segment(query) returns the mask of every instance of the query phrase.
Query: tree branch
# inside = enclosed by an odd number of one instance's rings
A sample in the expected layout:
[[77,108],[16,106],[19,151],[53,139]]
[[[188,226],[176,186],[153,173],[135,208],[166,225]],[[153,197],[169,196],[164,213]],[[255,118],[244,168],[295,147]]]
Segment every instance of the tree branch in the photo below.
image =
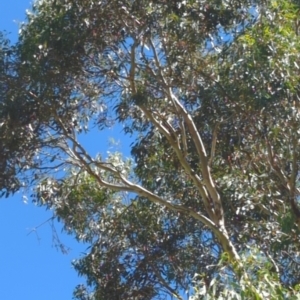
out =
[[218,219],[219,226],[224,226],[224,214],[220,197],[219,193],[218,193],[212,178],[209,165],[208,164],[208,160],[206,151],[203,142],[194,122],[191,116],[182,105],[177,98],[173,93],[170,87],[168,93],[169,98],[173,100],[179,110],[180,115],[184,117],[185,123],[186,123],[198,153],[201,166],[201,171],[203,178],[204,184],[213,202],[216,215]]

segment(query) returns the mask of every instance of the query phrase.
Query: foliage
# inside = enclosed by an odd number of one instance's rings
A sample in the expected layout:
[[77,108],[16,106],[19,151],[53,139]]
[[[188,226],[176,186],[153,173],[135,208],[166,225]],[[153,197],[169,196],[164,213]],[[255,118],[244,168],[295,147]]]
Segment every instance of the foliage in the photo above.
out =
[[[192,300],[201,299],[250,299],[299,299],[299,285],[295,286],[293,290],[282,287],[278,275],[272,271],[273,266],[269,258],[261,255],[261,251],[255,248],[250,248],[241,257],[244,268],[247,270],[247,274],[250,274],[250,278],[241,277],[238,282],[233,282],[230,273],[226,272],[226,268],[222,268],[220,272],[222,276],[219,280],[215,278],[208,285],[202,278],[201,274],[195,274],[194,282],[196,283],[196,288],[195,293],[191,298]],[[219,285],[224,286],[223,292],[219,293],[218,294]]]
[[[78,286],[73,294],[76,299],[185,299],[298,299],[300,209],[298,204],[299,192],[299,74],[300,58],[298,3],[290,0],[274,1],[221,0],[209,1],[196,0],[178,1],[99,1],[43,0],[36,1],[26,23],[22,26],[19,43],[14,48],[7,48],[7,42],[2,38],[0,62],[8,66],[0,73],[1,95],[1,165],[13,167],[14,173],[2,172],[0,178],[1,188],[7,195],[22,186],[32,190],[32,198],[38,204],[53,210],[55,217],[63,223],[67,233],[75,234],[77,240],[89,243],[88,253],[74,263],[75,269],[87,278],[87,286]],[[117,122],[134,141],[131,146],[131,158],[127,159],[119,152],[92,156],[80,141],[84,135],[97,134],[101,141],[101,131]]]

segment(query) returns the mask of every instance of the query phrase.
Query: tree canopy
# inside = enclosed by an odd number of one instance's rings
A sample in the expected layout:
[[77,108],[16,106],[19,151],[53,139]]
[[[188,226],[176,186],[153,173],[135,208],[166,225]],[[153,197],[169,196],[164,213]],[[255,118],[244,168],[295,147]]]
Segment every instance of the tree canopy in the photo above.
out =
[[[35,2],[21,29],[18,43],[12,47],[2,35],[0,46],[0,127],[1,135],[0,186],[3,197],[24,188],[37,204],[53,210],[54,217],[63,223],[65,231],[90,245],[86,255],[74,263],[75,269],[87,278],[87,286],[77,286],[73,294],[76,299],[248,299],[299,299],[300,263],[299,253],[300,213],[299,197],[300,79],[299,3],[295,1],[205,0],[168,1],[120,0],[103,1],[87,0],[41,0]],[[80,141],[82,136],[92,134],[101,143],[102,131],[111,126],[121,126],[123,134],[133,140],[130,158],[118,150],[93,156]]]

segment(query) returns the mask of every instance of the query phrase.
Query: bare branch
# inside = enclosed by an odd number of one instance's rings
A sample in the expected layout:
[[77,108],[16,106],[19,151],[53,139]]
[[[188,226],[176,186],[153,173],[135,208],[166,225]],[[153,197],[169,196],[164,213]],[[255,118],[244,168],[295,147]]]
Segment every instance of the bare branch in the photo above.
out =
[[170,134],[168,130],[165,130],[164,126],[154,118],[152,114],[145,107],[141,106],[140,107],[142,111],[143,111],[146,116],[161,133],[165,136],[175,152],[183,168],[193,181],[199,191],[205,206],[205,208],[211,219],[213,220],[215,219],[215,215],[212,209],[211,204],[209,200],[209,196],[205,188],[202,183],[202,181],[199,177],[191,167],[189,163],[187,162],[186,157],[181,150],[178,145],[177,140],[174,140],[173,136]]
[[[122,191],[131,192],[146,198],[156,204],[167,207],[168,209],[188,215],[199,221],[207,226],[216,234],[225,251],[229,253],[230,257],[235,260],[239,260],[239,256],[236,251],[230,240],[224,227],[219,225],[214,219],[214,215],[211,211],[211,219],[189,208],[180,205],[176,205],[160,197],[141,186],[133,183],[123,176],[121,172],[112,167],[108,166],[108,164],[94,161],[82,146],[78,142],[74,136],[70,135],[68,137],[73,144],[72,156],[78,161],[77,165],[81,166],[86,170],[88,174],[95,178],[100,185],[116,191]],[[189,172],[191,177],[194,181],[205,201],[209,197],[205,189],[202,185],[199,177],[191,171],[190,167],[182,153],[176,146],[176,143],[171,139],[170,135],[167,135],[171,144],[176,152],[184,167]],[[93,164],[99,168],[99,169],[110,172],[115,175],[117,179],[119,179],[122,184],[116,184],[110,183],[103,179],[96,171],[92,169]],[[157,122],[154,118],[149,115],[153,120],[155,122]],[[81,152],[80,154],[76,148],[78,148]],[[156,125],[159,127],[158,123]]]
[[188,128],[195,145],[198,153],[201,166],[201,171],[203,178],[204,183],[211,198],[214,204],[215,214],[216,212],[218,222],[222,226],[224,226],[224,214],[221,201],[220,196],[213,181],[211,174],[206,151],[203,142],[194,122],[191,116],[182,105],[177,98],[173,93],[171,89],[169,89],[168,94],[170,99],[173,99],[175,103],[178,108],[180,113],[183,117]]

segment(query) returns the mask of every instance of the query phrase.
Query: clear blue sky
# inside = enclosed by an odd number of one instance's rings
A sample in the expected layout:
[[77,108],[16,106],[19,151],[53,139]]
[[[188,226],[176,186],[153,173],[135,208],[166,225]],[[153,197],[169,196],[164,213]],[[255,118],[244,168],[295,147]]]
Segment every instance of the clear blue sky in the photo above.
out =
[[[84,283],[84,278],[79,278],[71,265],[72,260],[79,257],[86,247],[75,242],[72,237],[69,237],[64,234],[59,234],[65,245],[71,248],[69,255],[64,255],[53,247],[51,229],[48,223],[42,226],[35,232],[28,234],[31,230],[48,219],[51,215],[51,213],[35,206],[30,201],[25,205],[22,200],[22,196],[20,193],[9,199],[0,199],[0,298],[4,300],[65,300],[72,299],[72,293],[75,286],[80,283]],[[13,41],[16,41],[18,32],[18,23],[24,21],[26,9],[30,8],[32,2],[25,0],[0,0],[0,31],[6,30],[9,34],[9,38]],[[103,147],[108,146],[108,137],[120,138],[120,126],[101,134],[101,142],[98,136],[93,135],[83,139],[93,153],[104,151]],[[130,141],[126,140],[126,150],[129,142]],[[57,227],[60,233],[59,224]]]

